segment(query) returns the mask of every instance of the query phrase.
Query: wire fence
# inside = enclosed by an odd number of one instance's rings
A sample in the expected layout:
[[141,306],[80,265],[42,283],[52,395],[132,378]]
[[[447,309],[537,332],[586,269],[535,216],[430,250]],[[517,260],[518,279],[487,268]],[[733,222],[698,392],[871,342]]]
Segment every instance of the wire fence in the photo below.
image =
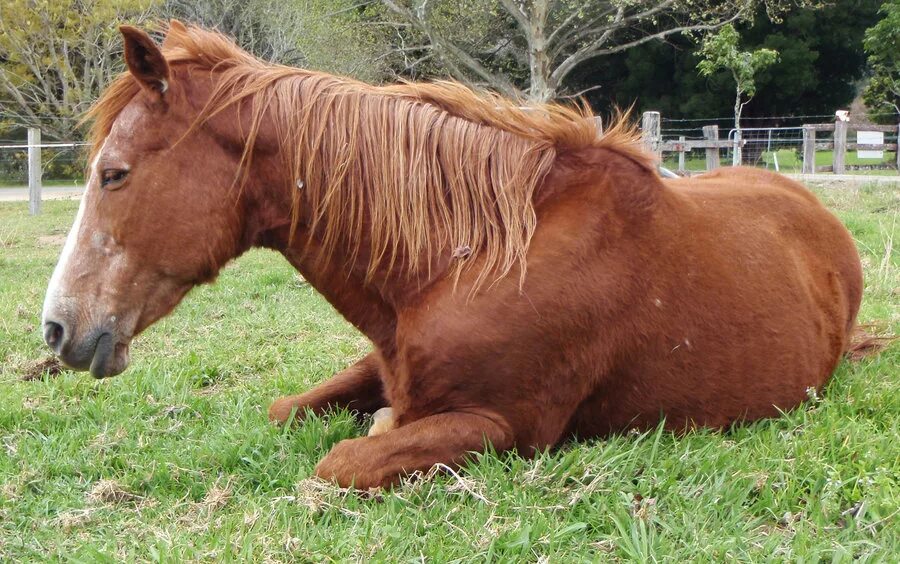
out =
[[[746,117],[741,121],[749,126],[741,128],[742,164],[784,172],[801,172],[803,157],[803,124],[834,122],[834,115],[825,114],[786,116]],[[87,142],[45,139],[41,146],[41,164],[43,180],[46,184],[61,183],[77,184],[83,182],[86,164]],[[704,126],[715,125],[719,127],[719,139],[733,141],[736,133],[733,127],[733,116],[706,118],[660,118],[660,141],[705,141]],[[28,147],[22,127],[0,137],[0,186],[28,186]],[[846,172],[887,172],[891,167],[896,174],[896,151],[867,152],[848,151],[846,158]],[[707,170],[708,149],[689,146],[683,156],[669,151],[662,153],[664,167],[689,173]],[[833,151],[825,149],[815,151],[815,165],[821,168],[831,163]],[[834,144],[834,131],[818,131],[816,138],[816,145]],[[732,146],[717,149],[720,162],[725,165],[734,161]],[[896,130],[883,133],[883,144],[898,144],[898,135]],[[857,143],[857,131],[850,131],[847,141]],[[863,125],[855,129],[865,129]]]
[[[785,173],[801,173],[803,169],[804,147],[804,124],[780,127],[742,127],[740,132],[741,144],[741,165],[754,166]],[[845,173],[898,174],[896,150],[847,150],[845,157]],[[699,173],[708,170],[707,149],[692,146],[688,142],[682,158],[678,152],[663,151],[663,166],[686,174]],[[673,123],[683,125],[687,120],[662,120],[661,142],[700,141],[707,139],[701,125],[716,125],[692,120],[690,127],[667,127]],[[816,168],[821,170],[832,164],[834,157],[834,148],[823,148],[835,144],[834,131],[820,131],[816,131],[814,158]],[[722,128],[720,137],[730,142],[730,146],[717,149],[721,163],[726,166],[733,163],[736,130]],[[848,133],[846,141],[851,144],[873,143],[859,133],[866,131],[866,125],[854,125]],[[889,145],[898,143],[898,128],[894,127],[892,131],[880,132],[878,143]],[[828,123],[833,120],[833,116],[797,116],[804,119],[805,123]]]

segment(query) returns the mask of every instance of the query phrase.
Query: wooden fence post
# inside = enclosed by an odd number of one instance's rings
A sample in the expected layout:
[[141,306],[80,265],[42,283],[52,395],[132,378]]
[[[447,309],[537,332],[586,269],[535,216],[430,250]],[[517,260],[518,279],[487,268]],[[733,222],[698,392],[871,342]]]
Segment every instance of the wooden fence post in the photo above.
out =
[[661,137],[661,124],[660,113],[655,111],[643,112],[642,121],[642,126],[641,130],[642,142],[646,150],[654,154],[659,158],[661,157],[660,145]]
[[[719,167],[720,163],[719,148],[706,148],[706,170],[709,171]],[[703,134],[705,139],[713,141],[719,141],[719,130],[718,125],[709,125],[703,127]]]
[[32,215],[36,215],[40,213],[41,203],[42,175],[41,158],[41,133],[39,128],[28,128],[27,132],[28,152],[28,175],[29,197],[29,210]]
[[803,156],[801,172],[805,174],[815,174],[816,170],[815,159],[815,142],[816,132],[814,126],[809,124],[804,124],[802,132],[803,138]]
[[735,131],[733,151],[732,166],[740,166],[742,163],[742,135],[740,129],[736,129]]
[[833,164],[833,174],[845,174],[845,164],[847,133],[847,122],[840,119],[835,120],[834,141]]
[[593,118],[598,132],[599,137],[603,135],[603,125],[602,116],[596,116]]
[[684,173],[686,169],[685,162],[685,140],[685,136],[679,136],[680,149],[678,155],[678,172]]

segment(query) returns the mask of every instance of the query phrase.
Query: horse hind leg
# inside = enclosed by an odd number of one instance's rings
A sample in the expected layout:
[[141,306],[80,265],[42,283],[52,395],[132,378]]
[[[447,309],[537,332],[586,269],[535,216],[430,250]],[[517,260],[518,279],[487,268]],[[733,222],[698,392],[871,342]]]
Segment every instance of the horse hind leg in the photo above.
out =
[[386,487],[397,484],[403,476],[419,471],[426,471],[438,463],[459,468],[471,452],[483,452],[488,442],[498,451],[509,450],[513,445],[513,434],[508,424],[500,416],[485,412],[446,412],[426,417],[373,436],[345,440],[339,443],[320,461],[315,470],[316,476],[336,482],[340,487],[353,487],[364,490],[374,487]]
[[380,372],[380,363],[376,353],[371,353],[355,364],[340,372],[324,383],[302,394],[280,398],[273,403],[269,410],[269,419],[279,424],[287,423],[293,413],[298,418],[302,418],[307,408],[318,415],[330,409],[341,408],[350,409],[363,414],[370,414],[386,406]]

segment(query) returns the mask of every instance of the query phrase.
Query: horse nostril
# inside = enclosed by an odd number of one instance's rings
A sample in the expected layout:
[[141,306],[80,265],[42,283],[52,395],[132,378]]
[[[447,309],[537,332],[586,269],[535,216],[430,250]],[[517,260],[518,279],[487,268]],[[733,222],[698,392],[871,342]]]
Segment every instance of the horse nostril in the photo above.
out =
[[51,321],[46,321],[44,325],[44,338],[46,343],[54,352],[58,354],[62,347],[62,343],[64,342],[65,332],[63,326],[58,323]]

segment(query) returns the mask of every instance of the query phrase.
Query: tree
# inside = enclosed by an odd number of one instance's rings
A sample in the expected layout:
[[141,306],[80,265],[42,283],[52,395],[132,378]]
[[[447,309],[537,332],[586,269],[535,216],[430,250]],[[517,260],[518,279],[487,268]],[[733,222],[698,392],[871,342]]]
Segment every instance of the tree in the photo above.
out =
[[[769,48],[779,52],[779,61],[756,74],[757,94],[742,110],[742,124],[746,125],[746,116],[771,119],[754,122],[762,126],[799,125],[802,120],[779,116],[833,115],[835,109],[848,106],[857,94],[859,81],[866,75],[866,57],[863,47],[864,32],[878,21],[878,4],[856,0],[833,0],[818,9],[794,8],[773,19],[760,7],[752,20],[736,22],[743,49]],[[635,104],[636,110],[659,110],[666,119],[732,117],[719,123],[733,122],[733,79],[729,72],[723,70],[709,77],[701,76],[697,71],[701,42],[686,36],[672,36],[665,41],[650,42],[622,53],[585,62],[570,75],[567,88],[577,91],[600,83],[604,87],[585,94],[592,106],[600,111]],[[673,123],[667,127],[690,128],[716,121]],[[685,134],[700,135],[699,129]]]
[[[526,97],[533,101],[546,101],[560,96],[570,75],[585,62],[623,52],[654,40],[662,40],[682,33],[714,30],[727,23],[752,16],[758,6],[762,6],[771,13],[779,13],[788,4],[787,0],[662,0],[498,0],[380,0],[385,7],[422,36],[424,50],[431,51],[457,79],[484,84],[509,96]],[[475,24],[458,25],[460,14]]]
[[756,93],[755,75],[760,70],[775,63],[778,58],[778,53],[773,50],[764,48],[753,51],[740,51],[739,46],[740,37],[734,26],[729,24],[724,26],[716,33],[705,38],[700,49],[700,53],[703,59],[696,65],[702,75],[709,76],[723,69],[730,71],[735,84],[735,96],[734,109],[735,129],[740,131],[740,119],[743,108]]
[[151,0],[4,0],[0,7],[0,119],[23,126],[40,127],[46,135],[63,140],[72,139],[77,122],[99,93],[122,68],[120,38],[114,22],[141,22],[150,15]]
[[891,0],[883,4],[879,12],[883,17],[878,23],[866,31],[864,45],[872,75],[864,91],[864,100],[868,107],[876,112],[894,112],[900,115],[900,0]]
[[382,29],[366,24],[370,18],[366,4],[355,0],[165,0],[159,12],[164,18],[175,18],[217,29],[231,37],[246,50],[263,59],[289,65],[326,71],[374,81],[382,77],[385,69],[381,55],[389,50],[387,35]]

